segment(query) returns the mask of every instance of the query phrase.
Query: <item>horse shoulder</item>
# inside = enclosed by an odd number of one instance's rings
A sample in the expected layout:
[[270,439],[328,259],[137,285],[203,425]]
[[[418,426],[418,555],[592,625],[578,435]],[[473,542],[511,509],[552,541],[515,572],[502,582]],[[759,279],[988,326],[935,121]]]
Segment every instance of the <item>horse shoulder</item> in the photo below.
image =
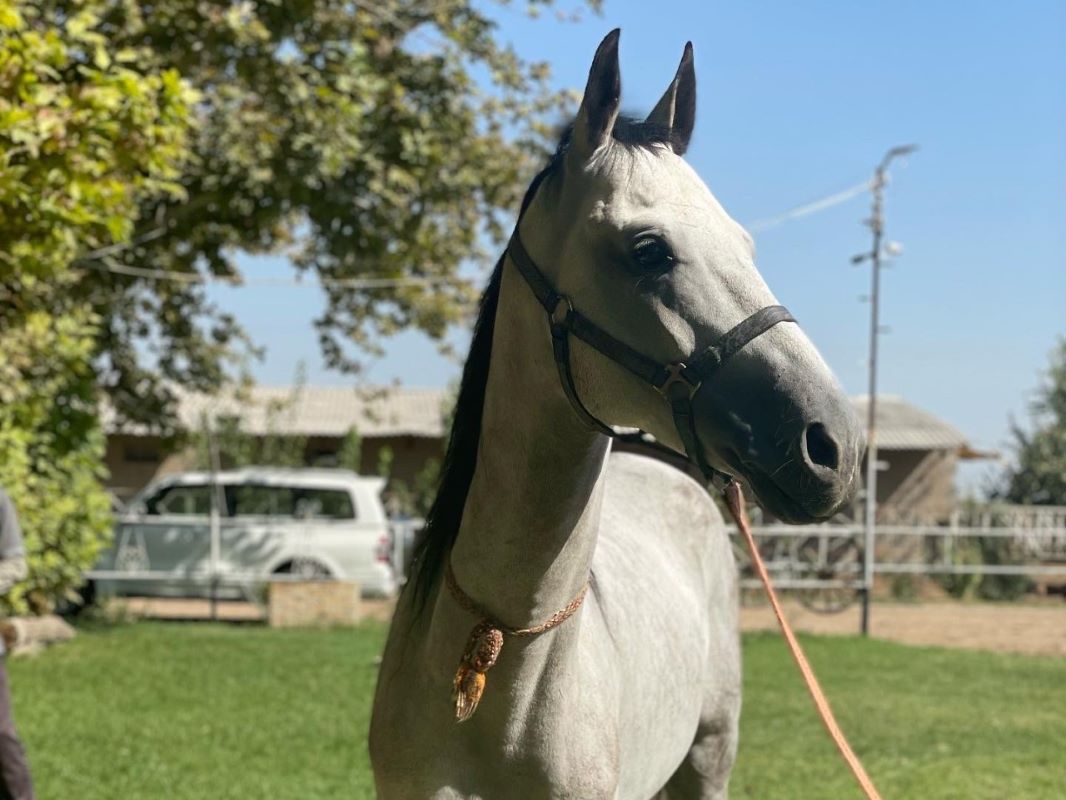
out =
[[611,454],[607,470],[607,504],[624,506],[642,522],[656,521],[655,527],[674,540],[704,550],[709,538],[721,538],[726,534],[722,513],[708,492],[687,474],[661,461],[639,454],[619,452]]
[[657,598],[643,601],[661,604],[664,610],[685,608],[706,621],[708,608],[731,608],[736,602],[738,576],[730,536],[718,507],[709,493],[692,478],[667,464],[636,454],[620,453],[612,455],[608,470],[599,541],[592,568],[598,582],[604,584],[604,592],[629,593],[639,586]]

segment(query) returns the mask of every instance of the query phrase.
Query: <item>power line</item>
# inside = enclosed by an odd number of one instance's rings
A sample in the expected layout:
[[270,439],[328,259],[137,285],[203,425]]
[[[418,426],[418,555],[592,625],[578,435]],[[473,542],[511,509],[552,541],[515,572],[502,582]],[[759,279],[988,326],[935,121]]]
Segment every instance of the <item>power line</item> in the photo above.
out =
[[858,195],[870,190],[873,186],[873,182],[868,180],[838,192],[793,208],[774,216],[756,220],[746,225],[747,230],[754,232],[760,232],[779,225],[785,222],[807,216],[840,204]]
[[413,276],[396,278],[321,278],[310,281],[303,281],[297,278],[273,277],[228,278],[194,273],[141,268],[112,263],[102,264],[98,267],[104,271],[152,280],[169,281],[190,284],[221,285],[235,288],[249,286],[275,286],[286,287],[303,286],[334,287],[360,289],[395,288],[418,286],[458,285],[466,282],[456,277]]

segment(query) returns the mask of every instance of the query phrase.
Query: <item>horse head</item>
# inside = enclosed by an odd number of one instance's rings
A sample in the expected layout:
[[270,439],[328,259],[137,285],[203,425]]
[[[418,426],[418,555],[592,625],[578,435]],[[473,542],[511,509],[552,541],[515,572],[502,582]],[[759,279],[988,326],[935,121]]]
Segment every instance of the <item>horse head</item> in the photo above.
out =
[[[519,247],[540,270],[553,294],[618,346],[595,346],[595,336],[570,337],[566,365],[578,407],[606,425],[641,429],[713,470],[742,477],[769,511],[785,521],[807,522],[829,518],[853,497],[864,439],[848,398],[808,337],[783,309],[767,321],[765,311],[780,308],[755,265],[753,240],[730,216],[683,157],[692,135],[695,119],[696,85],[691,43],[686,46],[678,71],[653,111],[643,120],[621,117],[617,30],[605,37],[595,56],[580,109],[555,167],[544,176],[518,226]],[[628,349],[649,363],[688,375],[684,385],[643,378],[618,353]],[[722,359],[745,320],[760,318],[765,321]],[[713,373],[690,369],[718,357]]]

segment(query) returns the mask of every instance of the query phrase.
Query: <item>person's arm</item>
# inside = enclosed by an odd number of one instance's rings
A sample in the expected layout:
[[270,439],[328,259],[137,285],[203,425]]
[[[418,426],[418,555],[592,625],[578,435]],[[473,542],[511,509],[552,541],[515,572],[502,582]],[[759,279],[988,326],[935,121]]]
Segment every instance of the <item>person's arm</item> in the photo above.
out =
[[7,594],[10,589],[17,583],[25,579],[28,574],[28,566],[24,555],[20,554],[3,559],[0,559],[0,596]]
[[12,586],[27,577],[28,571],[19,523],[14,505],[7,493],[0,487],[0,595],[6,594]]

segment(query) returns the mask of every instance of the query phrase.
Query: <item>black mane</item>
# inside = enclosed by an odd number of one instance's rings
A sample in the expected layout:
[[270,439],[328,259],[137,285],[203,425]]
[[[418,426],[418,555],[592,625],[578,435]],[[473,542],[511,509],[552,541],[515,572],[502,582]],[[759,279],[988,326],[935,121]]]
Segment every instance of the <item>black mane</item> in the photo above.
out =
[[[426,518],[425,528],[413,555],[410,584],[416,609],[422,609],[441,575],[457,536],[476,463],[503,264],[506,253],[497,262],[482,297],[469,353],[463,371],[451,430],[435,499]],[[623,146],[649,148],[670,142],[670,131],[631,117],[619,116],[613,130],[613,138]],[[532,181],[523,198],[519,215],[520,220],[541,184],[561,167],[570,144],[573,124],[563,130],[555,153]]]

